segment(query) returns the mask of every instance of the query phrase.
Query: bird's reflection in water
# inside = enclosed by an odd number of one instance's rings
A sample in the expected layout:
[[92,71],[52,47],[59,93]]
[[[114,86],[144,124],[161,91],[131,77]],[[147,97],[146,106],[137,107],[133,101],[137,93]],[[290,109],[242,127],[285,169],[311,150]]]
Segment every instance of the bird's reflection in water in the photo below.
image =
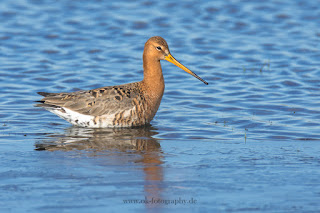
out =
[[74,126],[65,130],[65,133],[61,135],[56,134],[51,136],[45,140],[36,143],[36,150],[46,150],[50,151],[63,150],[67,151],[72,150],[91,150],[96,152],[99,151],[105,151],[115,149],[121,151],[135,150],[136,151],[160,151],[160,145],[156,139],[151,136],[158,134],[152,126],[139,128],[97,129],[74,127]]
[[[127,160],[142,165],[145,178],[144,187],[145,191],[145,197],[140,198],[149,200],[156,199],[161,199],[161,187],[163,179],[163,169],[161,165],[163,163],[162,159],[163,157],[160,145],[157,139],[153,138],[152,136],[157,135],[156,129],[151,126],[146,127],[137,128],[107,129],[95,129],[76,127],[71,127],[65,130],[65,133],[61,135],[51,135],[45,139],[35,144],[36,150],[59,151],[70,151],[85,150],[85,153],[91,156],[104,157],[104,161],[108,161],[109,156],[109,160],[114,162],[114,155],[120,155],[119,159],[123,159],[123,154],[129,153],[129,159],[121,162],[125,164]],[[159,206],[156,204],[146,204],[147,208]]]

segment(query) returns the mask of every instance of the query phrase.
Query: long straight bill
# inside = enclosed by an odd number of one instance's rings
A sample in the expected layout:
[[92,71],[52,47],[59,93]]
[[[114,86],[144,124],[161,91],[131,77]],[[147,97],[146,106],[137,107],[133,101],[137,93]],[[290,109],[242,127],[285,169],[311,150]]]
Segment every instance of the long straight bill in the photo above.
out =
[[172,63],[182,69],[186,72],[190,74],[201,81],[207,85],[208,85],[208,83],[200,77],[193,72],[183,65],[178,61],[170,54],[169,53],[166,57],[165,55],[165,60],[166,60]]

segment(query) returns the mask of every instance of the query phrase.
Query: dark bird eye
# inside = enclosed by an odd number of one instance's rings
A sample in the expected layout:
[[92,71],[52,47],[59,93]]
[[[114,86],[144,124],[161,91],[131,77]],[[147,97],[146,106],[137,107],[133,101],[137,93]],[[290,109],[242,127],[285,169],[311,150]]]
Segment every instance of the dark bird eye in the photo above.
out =
[[157,46],[156,49],[160,51],[161,50],[163,49],[159,46]]

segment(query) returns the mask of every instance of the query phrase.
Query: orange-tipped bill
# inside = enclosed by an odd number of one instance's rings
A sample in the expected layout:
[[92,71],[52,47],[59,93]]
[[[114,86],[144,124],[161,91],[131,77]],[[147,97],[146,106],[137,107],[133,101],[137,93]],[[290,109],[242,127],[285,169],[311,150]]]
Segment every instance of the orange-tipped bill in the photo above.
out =
[[165,56],[165,60],[166,60],[172,63],[182,69],[186,72],[190,74],[198,79],[207,85],[208,85],[208,83],[200,77],[193,72],[183,65],[178,61],[170,54],[167,54],[169,55]]

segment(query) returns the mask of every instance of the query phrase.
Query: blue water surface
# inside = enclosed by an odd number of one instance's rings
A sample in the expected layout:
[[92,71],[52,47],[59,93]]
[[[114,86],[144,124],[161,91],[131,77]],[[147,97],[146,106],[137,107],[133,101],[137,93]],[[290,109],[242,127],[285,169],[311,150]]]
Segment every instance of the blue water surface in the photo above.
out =
[[[115,1],[21,0],[13,1],[5,0],[0,3],[0,169],[0,212],[169,212],[319,212],[320,208],[320,36],[320,10],[319,1],[260,1],[256,0],[206,1],[137,1],[121,0]],[[166,86],[164,97],[156,116],[149,127],[129,129],[90,129],[74,127],[65,121],[43,109],[34,107],[35,101],[41,98],[36,92],[68,92],[139,81],[143,78],[142,55],[144,44],[148,38],[157,35],[167,39],[172,55],[190,69],[209,82],[207,86],[165,60],[162,65]]]

